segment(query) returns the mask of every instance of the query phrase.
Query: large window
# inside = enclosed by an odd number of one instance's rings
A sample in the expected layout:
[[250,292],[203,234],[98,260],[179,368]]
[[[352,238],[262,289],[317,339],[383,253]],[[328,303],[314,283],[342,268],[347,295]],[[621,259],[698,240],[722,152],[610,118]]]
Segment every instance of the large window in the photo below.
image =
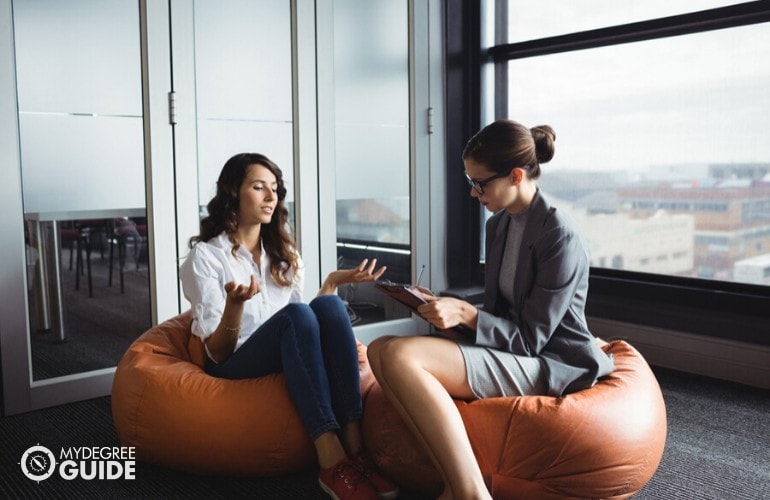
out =
[[[767,304],[770,291],[770,143],[766,140],[770,129],[770,6],[765,2],[710,1],[622,3],[597,0],[581,3],[579,12],[561,2],[486,1],[479,40],[488,40],[477,70],[488,79],[480,98],[485,113],[481,125],[495,118],[511,118],[529,126],[549,124],[557,131],[556,156],[544,167],[540,184],[561,209],[569,211],[590,243],[594,291],[625,298],[625,308],[634,301],[661,300],[666,307],[689,306],[704,297],[729,296],[744,317],[759,313],[751,307]],[[645,307],[639,302],[633,306],[641,316]]]
[[[754,274],[735,272],[760,255],[770,255],[770,211],[760,211],[770,198],[770,142],[765,141],[770,125],[770,26],[760,24],[696,34],[516,60],[508,62],[509,82],[508,116],[528,124],[550,123],[557,132],[557,156],[545,167],[541,186],[573,214],[590,244],[594,266],[621,256],[626,270],[689,276],[721,280],[750,279]],[[759,275],[753,282],[766,285],[770,282]],[[524,78],[520,75],[540,75],[540,78]]]

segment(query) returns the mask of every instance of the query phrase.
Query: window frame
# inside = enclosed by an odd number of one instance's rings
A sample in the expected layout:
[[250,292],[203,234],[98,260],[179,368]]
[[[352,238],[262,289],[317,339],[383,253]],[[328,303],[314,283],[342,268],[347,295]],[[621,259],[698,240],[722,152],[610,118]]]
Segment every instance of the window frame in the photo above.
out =
[[[507,63],[511,60],[669,37],[770,22],[770,2],[757,1],[644,21],[514,43],[501,43],[507,35],[503,23],[496,22],[495,46],[484,48],[482,43],[483,4],[473,0],[453,0],[448,2],[446,13],[447,33],[462,33],[462,37],[447,37],[447,161],[447,200],[470,198],[452,159],[459,158],[465,141],[485,123],[507,115]],[[587,304],[587,315],[593,317],[768,346],[770,342],[770,323],[767,312],[770,308],[770,287],[766,286],[652,274],[593,267],[590,272],[590,291]],[[483,283],[483,264],[479,262],[479,251],[466,241],[479,242],[481,230],[479,209],[476,203],[448,203],[449,219],[457,222],[457,230],[449,243],[448,275],[450,288]],[[483,98],[481,76],[489,65],[494,66],[494,117],[482,120]],[[507,0],[486,0],[494,3],[496,20],[506,19]]]
[[459,288],[483,283],[483,269],[480,263],[480,247],[478,240],[481,230],[479,205],[469,195],[469,188],[463,174],[461,157],[464,144],[480,127],[482,121],[481,110],[481,69],[482,63],[481,42],[481,5],[475,0],[447,0],[445,7],[445,36],[446,182],[446,218],[452,225],[452,231],[448,231],[446,245],[446,270],[447,282],[450,288]]

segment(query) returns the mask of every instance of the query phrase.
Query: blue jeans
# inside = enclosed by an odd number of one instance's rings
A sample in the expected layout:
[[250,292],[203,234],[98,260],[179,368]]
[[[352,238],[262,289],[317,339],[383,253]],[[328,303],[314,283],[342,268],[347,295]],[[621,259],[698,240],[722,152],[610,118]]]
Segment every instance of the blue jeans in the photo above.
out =
[[226,360],[218,364],[207,358],[205,371],[212,376],[229,379],[254,378],[283,371],[292,400],[312,440],[325,432],[338,429],[344,424],[362,417],[362,406],[357,344],[347,312],[341,299],[334,294],[316,297],[310,304],[292,303],[277,312],[263,324]]

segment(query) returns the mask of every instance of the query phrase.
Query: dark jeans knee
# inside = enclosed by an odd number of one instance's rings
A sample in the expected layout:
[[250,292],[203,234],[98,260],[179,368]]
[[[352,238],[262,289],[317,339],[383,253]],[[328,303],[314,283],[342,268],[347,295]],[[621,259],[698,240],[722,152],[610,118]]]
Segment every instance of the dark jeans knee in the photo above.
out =
[[316,315],[312,309],[306,303],[292,303],[284,307],[282,312],[289,317],[293,327],[294,333],[297,335],[316,332],[319,330]]
[[312,309],[317,313],[323,310],[341,311],[345,311],[345,306],[341,298],[337,295],[329,294],[325,294],[314,298],[309,304]]

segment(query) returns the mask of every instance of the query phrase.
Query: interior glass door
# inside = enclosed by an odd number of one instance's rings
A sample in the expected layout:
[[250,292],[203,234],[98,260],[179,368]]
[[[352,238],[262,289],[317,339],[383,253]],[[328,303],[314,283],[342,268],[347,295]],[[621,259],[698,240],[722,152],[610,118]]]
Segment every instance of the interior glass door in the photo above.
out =
[[0,157],[5,167],[0,196],[3,259],[0,326],[4,414],[11,414],[109,394],[115,366],[132,341],[179,304],[175,297],[169,308],[165,282],[175,283],[155,271],[176,260],[176,245],[157,244],[155,232],[168,234],[168,215],[174,208],[163,208],[157,201],[172,199],[163,192],[163,172],[171,171],[172,157],[160,158],[172,141],[166,97],[169,85],[168,37],[167,7],[138,0],[0,0],[2,26],[0,42],[0,94],[3,111],[0,123]]
[[63,376],[115,366],[131,342],[151,324],[148,262],[139,17],[138,2],[119,0],[96,2],[81,0],[69,2],[16,0],[13,4],[19,127],[26,257],[28,271],[30,340],[33,381]]

